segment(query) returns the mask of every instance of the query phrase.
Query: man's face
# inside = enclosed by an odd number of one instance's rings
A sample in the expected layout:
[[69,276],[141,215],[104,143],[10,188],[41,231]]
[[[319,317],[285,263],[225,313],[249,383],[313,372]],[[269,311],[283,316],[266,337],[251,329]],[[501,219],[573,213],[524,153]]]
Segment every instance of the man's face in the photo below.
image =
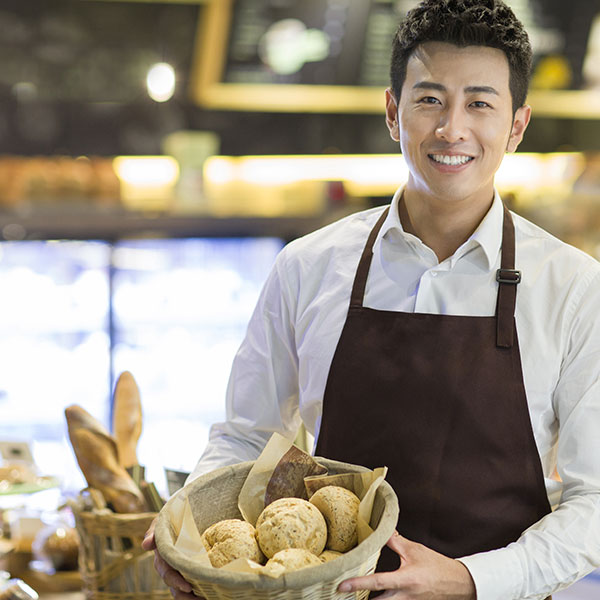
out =
[[512,101],[509,86],[509,66],[505,54],[499,49],[481,46],[459,47],[449,43],[429,42],[418,47],[408,61],[406,75],[398,106],[391,92],[387,92],[387,122],[392,138],[400,142],[401,150],[410,172],[406,190],[436,198],[445,202],[462,201],[489,202],[493,196],[493,179],[506,151],[514,151],[520,142],[529,120],[530,108],[526,106],[518,109],[513,120]]

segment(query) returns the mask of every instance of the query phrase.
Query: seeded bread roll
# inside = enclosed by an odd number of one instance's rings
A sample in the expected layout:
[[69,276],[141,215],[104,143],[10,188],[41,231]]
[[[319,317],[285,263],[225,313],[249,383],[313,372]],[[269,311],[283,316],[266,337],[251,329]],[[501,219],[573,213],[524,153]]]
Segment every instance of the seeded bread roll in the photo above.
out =
[[324,550],[318,557],[322,563],[328,562],[337,558],[341,557],[343,554],[340,552],[332,550]]
[[321,565],[322,561],[314,554],[307,550],[299,548],[287,548],[279,551],[271,558],[267,561],[266,568],[275,564],[283,566],[286,572],[294,571],[308,567]]
[[213,567],[219,568],[238,558],[247,558],[260,563],[264,560],[256,539],[256,531],[250,523],[237,519],[228,519],[216,523],[205,530],[201,537],[202,542],[208,553],[209,559]]
[[268,505],[259,516],[256,525],[258,543],[265,555],[269,558],[273,557],[278,551],[289,548],[298,548],[308,550],[317,556],[323,551],[327,538],[327,526],[324,518],[317,508],[305,500],[298,498],[281,498]]
[[339,486],[326,486],[316,491],[310,498],[310,503],[317,507],[326,519],[328,532],[326,549],[341,552],[346,552],[358,544],[357,531],[357,522],[360,500],[354,493],[347,489]]

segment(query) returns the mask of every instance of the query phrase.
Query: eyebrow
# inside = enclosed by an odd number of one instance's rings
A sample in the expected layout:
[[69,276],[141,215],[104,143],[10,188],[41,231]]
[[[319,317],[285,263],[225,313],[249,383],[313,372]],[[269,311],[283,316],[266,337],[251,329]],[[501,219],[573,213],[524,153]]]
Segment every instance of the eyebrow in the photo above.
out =
[[[468,86],[463,89],[467,93],[485,93],[494,95],[499,96],[498,91],[494,88],[490,86]],[[433,82],[421,81],[414,84],[413,89],[431,89],[444,92],[447,91],[446,87],[441,84]]]

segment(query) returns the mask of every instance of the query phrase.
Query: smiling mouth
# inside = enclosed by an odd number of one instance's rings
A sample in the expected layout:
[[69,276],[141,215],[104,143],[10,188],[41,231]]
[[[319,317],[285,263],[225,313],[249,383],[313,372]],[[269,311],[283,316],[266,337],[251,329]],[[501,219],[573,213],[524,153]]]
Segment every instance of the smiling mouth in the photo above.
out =
[[474,157],[463,155],[455,155],[433,154],[428,154],[428,157],[437,163],[445,165],[454,166],[461,166],[475,159]]

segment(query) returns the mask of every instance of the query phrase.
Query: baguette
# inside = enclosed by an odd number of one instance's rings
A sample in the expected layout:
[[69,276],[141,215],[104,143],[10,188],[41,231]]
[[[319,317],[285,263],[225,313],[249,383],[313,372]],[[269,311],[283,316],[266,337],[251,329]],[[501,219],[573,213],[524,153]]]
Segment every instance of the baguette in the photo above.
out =
[[143,495],[131,477],[118,461],[118,452],[116,442],[102,424],[81,407],[77,405],[71,405],[64,410],[68,426],[69,437],[79,466],[89,486],[101,491],[107,502],[111,504],[115,512],[122,513],[145,512],[147,508]]
[[142,431],[142,410],[139,389],[133,376],[129,371],[123,371],[117,380],[113,396],[113,433],[118,449],[119,464],[126,468],[139,464],[136,453],[136,447]]

